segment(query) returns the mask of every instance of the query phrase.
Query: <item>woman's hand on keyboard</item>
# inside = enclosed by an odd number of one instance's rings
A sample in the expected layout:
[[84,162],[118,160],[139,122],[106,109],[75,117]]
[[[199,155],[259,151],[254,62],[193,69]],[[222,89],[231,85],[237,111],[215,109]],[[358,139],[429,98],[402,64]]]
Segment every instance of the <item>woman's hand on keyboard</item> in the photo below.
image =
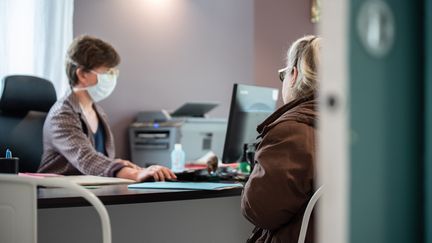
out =
[[157,181],[174,180],[177,178],[175,174],[168,168],[163,166],[155,165],[153,165],[146,168],[142,168],[137,175],[137,181],[143,181],[155,179],[153,180]]

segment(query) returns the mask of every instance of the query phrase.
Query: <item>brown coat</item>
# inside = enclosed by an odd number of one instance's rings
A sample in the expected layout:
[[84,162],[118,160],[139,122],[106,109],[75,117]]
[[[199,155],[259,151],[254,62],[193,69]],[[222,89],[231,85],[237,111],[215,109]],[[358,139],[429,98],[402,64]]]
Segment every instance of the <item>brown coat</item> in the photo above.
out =
[[44,149],[42,157],[42,162],[39,168],[38,172],[63,174],[68,175],[77,175],[84,174],[104,176],[114,176],[117,171],[125,166],[114,161],[114,156],[115,152],[113,136],[108,123],[107,117],[100,106],[94,103],[94,107],[99,119],[99,125],[103,125],[105,132],[105,147],[107,156],[96,151],[94,138],[89,125],[81,111],[78,101],[73,92],[55,103],[48,114],[44,124],[43,133],[43,139]]
[[[242,213],[248,220],[256,226],[253,233],[248,242],[297,243],[302,219],[305,208],[314,191],[316,138],[315,133],[316,113],[315,108],[316,102],[312,97],[295,100],[283,106],[266,119],[257,129],[260,135],[261,140],[257,146],[255,157],[255,166],[244,189],[242,197]],[[313,242],[313,218],[311,218],[305,242]]]

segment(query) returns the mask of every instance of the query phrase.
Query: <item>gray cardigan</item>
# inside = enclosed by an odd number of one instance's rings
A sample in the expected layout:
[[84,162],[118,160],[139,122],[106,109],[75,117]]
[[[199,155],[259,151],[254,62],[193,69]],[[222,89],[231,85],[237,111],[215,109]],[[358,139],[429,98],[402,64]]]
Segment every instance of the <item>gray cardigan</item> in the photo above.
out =
[[39,168],[38,172],[49,173],[55,173],[67,175],[79,175],[84,174],[113,177],[124,165],[114,161],[115,152],[113,136],[109,126],[107,117],[102,108],[96,104],[93,105],[99,119],[99,125],[104,126],[105,134],[105,146],[108,157],[96,151],[94,138],[89,125],[81,111],[78,100],[73,92],[56,102],[50,110],[45,121],[43,131],[43,148],[42,162]]

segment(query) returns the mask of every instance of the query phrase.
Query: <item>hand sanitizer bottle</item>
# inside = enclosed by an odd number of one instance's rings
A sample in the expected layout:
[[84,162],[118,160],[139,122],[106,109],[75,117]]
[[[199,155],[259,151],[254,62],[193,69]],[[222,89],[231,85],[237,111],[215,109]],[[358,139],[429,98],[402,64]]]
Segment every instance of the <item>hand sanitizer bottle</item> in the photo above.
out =
[[173,172],[180,172],[184,171],[185,167],[185,153],[182,149],[182,145],[180,144],[175,144],[174,149],[171,153],[171,168]]

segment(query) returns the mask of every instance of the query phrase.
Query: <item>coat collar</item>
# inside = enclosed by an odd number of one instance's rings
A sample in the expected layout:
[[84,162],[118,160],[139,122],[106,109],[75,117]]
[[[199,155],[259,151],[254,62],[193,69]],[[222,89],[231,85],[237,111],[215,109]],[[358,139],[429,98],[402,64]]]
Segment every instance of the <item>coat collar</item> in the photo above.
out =
[[257,126],[257,131],[261,134],[265,132],[272,127],[278,123],[284,120],[294,120],[312,125],[314,126],[316,121],[316,113],[315,109],[316,103],[316,99],[314,95],[310,96],[296,99],[282,106],[273,113],[265,120],[261,124]]
[[[71,106],[74,111],[75,112],[81,115],[83,115],[78,98],[75,96],[73,92],[70,92],[70,93],[66,95],[66,99],[70,102]],[[93,103],[93,106],[98,116],[99,117],[105,120],[107,120],[107,117],[103,110],[97,103]]]

